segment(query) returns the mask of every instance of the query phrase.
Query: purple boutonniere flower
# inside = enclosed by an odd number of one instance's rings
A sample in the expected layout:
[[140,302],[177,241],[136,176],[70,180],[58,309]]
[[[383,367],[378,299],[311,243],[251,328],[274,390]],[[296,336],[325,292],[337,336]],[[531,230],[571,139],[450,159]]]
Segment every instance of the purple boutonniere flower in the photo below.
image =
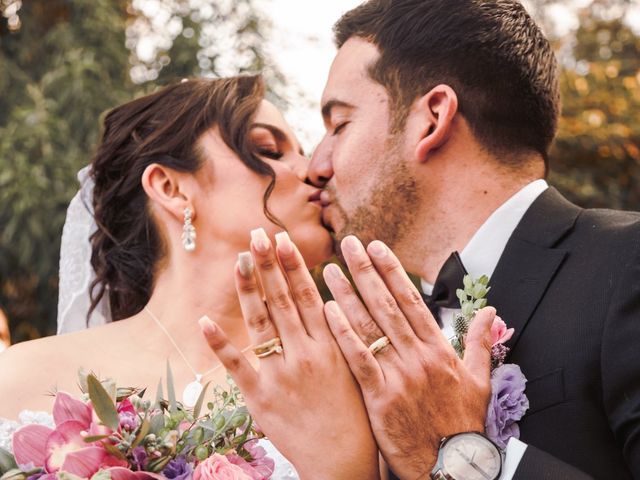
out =
[[517,422],[522,418],[529,407],[529,401],[524,393],[526,386],[526,379],[518,365],[512,364],[505,364],[493,370],[491,377],[491,396],[488,409],[485,428],[486,433],[500,448],[504,449],[510,437],[519,438],[519,429]]

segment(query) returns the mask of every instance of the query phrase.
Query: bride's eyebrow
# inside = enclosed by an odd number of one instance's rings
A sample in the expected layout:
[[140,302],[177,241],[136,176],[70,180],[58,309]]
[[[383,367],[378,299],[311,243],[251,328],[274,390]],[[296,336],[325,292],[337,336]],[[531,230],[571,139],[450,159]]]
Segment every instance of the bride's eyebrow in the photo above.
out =
[[276,140],[281,141],[286,141],[290,143],[298,149],[298,153],[303,156],[305,155],[303,150],[301,146],[297,144],[297,142],[288,137],[285,132],[273,125],[262,123],[256,122],[251,125],[251,130],[255,128],[262,128],[267,130],[274,136]]

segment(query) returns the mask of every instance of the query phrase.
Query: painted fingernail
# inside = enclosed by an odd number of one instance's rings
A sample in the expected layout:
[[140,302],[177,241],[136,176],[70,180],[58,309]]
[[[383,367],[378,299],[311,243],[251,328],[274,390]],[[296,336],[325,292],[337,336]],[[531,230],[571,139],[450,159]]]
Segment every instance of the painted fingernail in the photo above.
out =
[[204,332],[208,334],[214,334],[215,332],[215,325],[208,316],[205,315],[198,320],[198,322],[203,332]]
[[354,236],[350,235],[345,238],[342,242],[342,246],[347,249],[350,253],[356,254],[361,253],[363,249],[362,245],[358,239]]
[[368,248],[368,252],[373,256],[377,258],[383,258],[387,256],[388,250],[385,244],[377,240],[375,240],[369,244]]
[[242,252],[238,254],[238,266],[240,274],[245,278],[250,278],[254,270],[254,265],[253,258],[250,252]]
[[254,246],[255,250],[261,253],[265,253],[269,250],[269,246],[270,242],[268,236],[263,228],[259,228],[251,231],[252,246]]
[[277,247],[280,253],[287,255],[292,255],[294,250],[293,248],[293,244],[287,232],[282,232],[276,233],[275,238]]
[[330,278],[336,280],[341,278],[342,276],[342,272],[340,268],[336,264],[332,263],[330,263],[325,267],[323,273],[324,271],[325,278]]

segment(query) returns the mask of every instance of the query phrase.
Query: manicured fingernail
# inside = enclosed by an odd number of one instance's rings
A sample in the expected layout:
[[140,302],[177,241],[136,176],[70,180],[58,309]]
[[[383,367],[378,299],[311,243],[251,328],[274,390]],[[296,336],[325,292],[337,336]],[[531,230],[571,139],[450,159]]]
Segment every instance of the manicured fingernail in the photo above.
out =
[[287,255],[291,255],[294,251],[292,242],[287,232],[283,232],[276,233],[275,238],[277,247],[280,253]]
[[324,271],[325,278],[330,278],[336,280],[341,278],[342,276],[342,272],[340,268],[336,264],[332,263],[330,263],[325,267],[323,273]]
[[373,256],[377,258],[383,258],[387,256],[388,250],[385,244],[377,240],[375,240],[369,244],[368,248],[368,252]]
[[339,317],[340,313],[339,308],[336,302],[334,301],[328,301],[326,305],[327,313],[333,317],[335,318]]
[[254,265],[253,258],[250,252],[242,252],[238,254],[238,266],[240,274],[245,278],[250,278],[250,277],[254,270]]
[[252,243],[256,251],[262,253],[266,253],[269,249],[269,245],[270,243],[267,235],[263,228],[259,228],[251,231],[251,235]]
[[198,322],[203,332],[207,334],[214,334],[215,332],[215,325],[208,316],[205,315],[198,320]]
[[342,246],[347,249],[351,253],[356,254],[361,253],[363,249],[362,245],[358,239],[354,236],[350,235],[345,238],[342,242]]

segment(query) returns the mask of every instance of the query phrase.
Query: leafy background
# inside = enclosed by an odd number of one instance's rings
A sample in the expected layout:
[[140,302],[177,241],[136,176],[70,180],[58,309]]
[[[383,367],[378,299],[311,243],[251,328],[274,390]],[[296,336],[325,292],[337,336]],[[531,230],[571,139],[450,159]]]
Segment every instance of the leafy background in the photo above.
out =
[[[162,18],[148,16],[140,0],[13,0],[0,0],[0,149],[0,307],[7,312],[14,343],[55,333],[60,237],[68,203],[77,190],[76,172],[89,161],[99,134],[99,119],[104,110],[176,79],[196,75],[225,75],[265,69],[271,97],[283,108],[288,108],[282,94],[288,86],[263,48],[271,26],[255,7],[255,0],[158,0],[162,6]],[[562,68],[561,84],[565,111],[553,150],[550,182],[581,206],[639,209],[640,203],[640,37],[622,20],[633,5],[629,0],[594,0],[578,7],[579,25],[568,34],[556,35],[552,13],[555,1],[531,0],[527,3],[554,43]],[[147,40],[151,31],[156,41],[140,55],[139,43]]]

